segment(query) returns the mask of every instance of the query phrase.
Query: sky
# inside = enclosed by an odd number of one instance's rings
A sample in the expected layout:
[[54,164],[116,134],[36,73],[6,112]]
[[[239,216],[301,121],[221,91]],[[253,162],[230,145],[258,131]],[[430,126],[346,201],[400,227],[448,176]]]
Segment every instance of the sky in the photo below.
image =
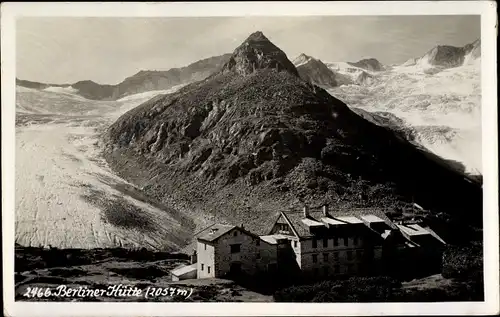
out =
[[55,17],[23,17],[16,21],[16,78],[53,84],[72,83],[82,80],[91,80],[103,84],[116,84],[141,70],[163,70],[185,66],[200,59],[231,52],[253,32],[260,31],[285,52],[290,60],[302,53],[318,58],[325,62],[350,61],[373,57],[385,64],[403,63],[410,58],[421,56],[436,45],[447,45],[462,46],[480,38],[480,16],[343,16],[279,17],[197,17],[175,18]]

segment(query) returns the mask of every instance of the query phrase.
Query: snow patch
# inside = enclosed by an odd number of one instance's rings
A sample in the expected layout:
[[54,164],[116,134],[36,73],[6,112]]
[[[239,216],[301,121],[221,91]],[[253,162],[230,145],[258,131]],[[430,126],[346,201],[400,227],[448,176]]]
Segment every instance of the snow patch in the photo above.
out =
[[72,87],[73,86],[63,87],[51,86],[44,89],[43,90],[45,91],[58,93],[71,94],[77,94],[79,90]]

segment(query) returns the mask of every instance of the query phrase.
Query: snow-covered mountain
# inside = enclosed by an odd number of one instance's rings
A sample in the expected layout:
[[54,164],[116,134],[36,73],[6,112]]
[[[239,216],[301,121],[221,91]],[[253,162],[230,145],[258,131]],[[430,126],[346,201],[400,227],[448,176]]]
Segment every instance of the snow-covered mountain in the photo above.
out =
[[472,43],[466,45],[462,47],[458,47],[447,45],[438,45],[434,47],[421,57],[411,58],[401,65],[404,67],[413,67],[429,73],[435,73],[444,69],[462,66],[465,65],[473,65],[480,62],[481,52],[481,45],[480,38]]
[[330,93],[344,101],[351,107],[373,112],[387,112],[401,119],[398,123],[411,132],[412,140],[438,155],[464,164],[467,174],[482,174],[481,153],[481,91],[480,74],[481,52],[480,41],[479,40],[456,49],[449,46],[436,46],[423,56],[411,59],[400,65],[386,66],[384,71],[370,72],[365,70],[369,77],[362,82],[356,79],[364,71],[347,63],[326,63],[331,69],[336,70],[336,75],[344,74],[352,81],[329,90]]
[[312,83],[321,87],[332,88],[338,85],[335,73],[330,69],[320,60],[307,55],[302,52],[293,62],[301,78]]

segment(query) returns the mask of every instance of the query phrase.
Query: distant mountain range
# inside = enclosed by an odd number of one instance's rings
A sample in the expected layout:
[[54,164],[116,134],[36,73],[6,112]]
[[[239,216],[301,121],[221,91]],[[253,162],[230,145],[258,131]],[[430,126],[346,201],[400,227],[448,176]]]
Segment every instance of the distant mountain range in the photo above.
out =
[[[16,85],[24,87],[41,90],[48,89],[52,87],[71,88],[76,94],[91,100],[116,100],[126,96],[149,91],[169,89],[176,86],[190,83],[204,79],[221,68],[231,58],[231,54],[218,55],[198,61],[181,68],[175,68],[165,71],[159,71],[143,70],[115,85],[104,85],[88,80],[81,81],[71,84],[55,84],[35,82],[16,78]],[[358,85],[372,84],[374,73],[390,69],[395,66],[385,66],[374,58],[363,59],[356,62],[331,62],[325,63],[320,60],[302,53],[292,62],[302,79],[324,88],[332,88],[337,86],[353,84]],[[420,66],[427,71],[431,70],[438,71],[445,68],[455,67],[465,64],[472,63],[480,58],[481,54],[480,40],[475,41],[462,47],[457,47],[446,45],[439,45],[433,48],[422,57],[409,59],[401,66]]]
[[165,71],[141,71],[134,75],[125,79],[124,81],[116,85],[104,85],[96,83],[90,80],[81,81],[71,84],[53,84],[34,82],[16,78],[16,84],[23,87],[42,90],[52,87],[61,87],[66,88],[70,87],[74,89],[76,94],[91,100],[116,100],[129,95],[148,91],[169,89],[175,86],[197,81],[205,78],[220,68],[229,58],[231,54],[220,55],[201,60],[181,68],[175,68]]
[[357,62],[347,62],[331,63],[325,64],[320,60],[302,53],[293,62],[301,77],[305,80],[323,88],[331,88],[342,85],[354,84],[359,85],[369,84],[374,77],[368,72],[377,72],[385,70],[385,68],[376,58],[363,59]]

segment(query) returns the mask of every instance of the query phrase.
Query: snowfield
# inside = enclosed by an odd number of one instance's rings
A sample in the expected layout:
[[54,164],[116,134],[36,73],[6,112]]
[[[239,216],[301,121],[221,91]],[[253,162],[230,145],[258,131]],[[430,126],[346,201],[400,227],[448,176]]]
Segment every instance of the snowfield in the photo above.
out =
[[382,72],[369,72],[374,78],[365,85],[358,85],[348,84],[329,90],[331,94],[345,102],[349,106],[363,109],[370,112],[382,111],[391,113],[404,121],[404,125],[414,131],[416,142],[425,147],[432,152],[446,159],[454,160],[463,164],[467,173],[474,174],[482,174],[481,153],[481,98],[480,63],[479,59],[472,61],[468,59],[463,66],[441,70],[433,68],[422,62],[407,66],[394,66]]
[[168,209],[146,200],[138,194],[134,196],[134,187],[119,177],[114,175],[101,157],[97,145],[98,133],[117,119],[120,115],[159,93],[166,93],[170,91],[156,92],[113,102],[92,101],[63,92],[40,91],[18,87],[16,95],[16,182],[15,186],[16,204],[16,243],[25,246],[50,246],[62,248],[129,247],[147,247],[153,249],[171,250],[183,244],[189,234],[186,227],[186,220]]

